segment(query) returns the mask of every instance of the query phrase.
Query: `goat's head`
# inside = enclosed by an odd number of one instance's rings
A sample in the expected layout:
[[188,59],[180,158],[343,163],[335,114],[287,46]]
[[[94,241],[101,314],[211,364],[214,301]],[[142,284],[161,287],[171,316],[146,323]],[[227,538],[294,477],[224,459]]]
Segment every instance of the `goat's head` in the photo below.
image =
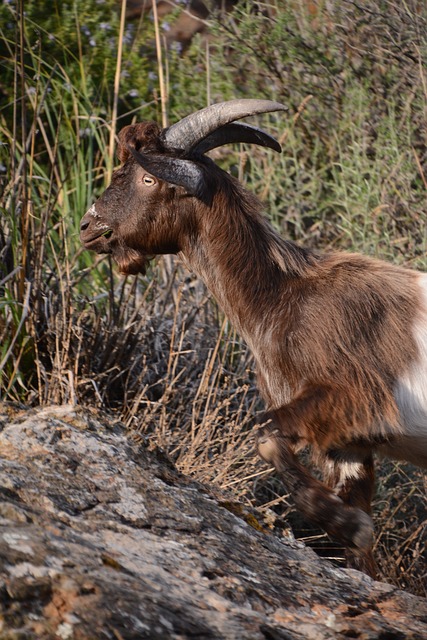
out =
[[195,224],[193,213],[195,204],[202,203],[206,206],[211,206],[216,191],[220,186],[213,163],[203,154],[226,143],[245,142],[268,147],[280,152],[280,145],[273,137],[258,128],[234,121],[246,116],[287,109],[282,105],[273,101],[242,99],[213,105],[191,115],[163,131],[156,123],[143,123],[127,126],[119,134],[118,156],[123,165],[114,172],[110,185],[81,220],[81,239],[85,247],[100,253],[111,253],[122,273],[133,274],[144,272],[148,259],[156,254],[177,253],[181,247],[182,234],[191,232]]

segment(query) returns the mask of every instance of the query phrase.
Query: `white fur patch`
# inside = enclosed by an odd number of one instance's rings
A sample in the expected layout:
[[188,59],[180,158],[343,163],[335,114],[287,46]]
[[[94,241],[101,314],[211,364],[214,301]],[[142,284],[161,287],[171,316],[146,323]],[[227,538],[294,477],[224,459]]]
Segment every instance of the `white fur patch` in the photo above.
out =
[[100,217],[96,210],[95,204],[92,204],[88,211],[86,215],[90,215],[95,218],[99,218]]
[[418,280],[421,290],[423,309],[413,328],[415,338],[419,352],[419,357],[412,365],[408,373],[399,380],[395,391],[395,395],[400,411],[403,434],[391,445],[386,445],[379,448],[379,452],[399,459],[406,460],[427,468],[427,274],[419,274]]
[[[349,480],[353,480],[359,478],[362,474],[364,470],[363,459],[365,456],[365,451],[360,453],[361,461],[353,460],[345,460],[335,461],[325,458],[320,465],[324,470],[324,472],[332,478],[338,472],[339,474],[335,482],[334,493],[338,494],[345,486]],[[356,454],[352,454],[356,459]]]

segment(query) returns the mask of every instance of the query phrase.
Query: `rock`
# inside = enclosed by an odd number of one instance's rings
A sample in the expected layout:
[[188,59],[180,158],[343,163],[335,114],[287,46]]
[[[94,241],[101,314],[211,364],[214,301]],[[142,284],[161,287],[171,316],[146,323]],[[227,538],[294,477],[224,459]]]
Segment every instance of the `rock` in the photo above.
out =
[[207,488],[181,475],[161,452],[153,452],[129,438],[119,424],[109,426],[107,419],[73,407],[53,407],[10,414],[4,406],[0,413],[0,638],[10,640],[168,639],[285,640],[345,638],[370,639],[422,639],[427,637],[427,601],[372,580],[358,571],[335,568],[299,543],[282,540],[247,523],[255,520],[234,514]]

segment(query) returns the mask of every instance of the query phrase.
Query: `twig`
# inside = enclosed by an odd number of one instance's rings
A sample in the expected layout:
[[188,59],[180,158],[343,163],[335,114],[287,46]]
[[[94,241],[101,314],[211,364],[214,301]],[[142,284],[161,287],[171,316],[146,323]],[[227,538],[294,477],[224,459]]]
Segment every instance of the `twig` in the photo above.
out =
[[127,0],[122,0],[120,24],[118,42],[117,60],[116,67],[114,86],[113,106],[110,132],[109,149],[109,164],[107,173],[108,183],[111,179],[113,164],[115,138],[117,119],[118,102],[120,85],[121,65],[123,46],[123,39],[125,23]]
[[425,175],[418,155],[414,147],[412,147],[412,151],[413,151],[416,163],[421,177],[424,185],[427,191],[427,179]]
[[25,284],[26,288],[23,302],[22,304],[23,308],[21,318],[15,334],[3,359],[0,363],[0,372],[2,371],[14,347],[16,341],[27,317],[29,312],[29,302],[31,290],[31,283],[27,281]]
[[158,68],[159,84],[161,103],[162,125],[164,129],[168,126],[167,109],[167,95],[163,71],[162,54],[160,34],[156,0],[152,0],[153,18],[154,16],[155,35],[156,49]]

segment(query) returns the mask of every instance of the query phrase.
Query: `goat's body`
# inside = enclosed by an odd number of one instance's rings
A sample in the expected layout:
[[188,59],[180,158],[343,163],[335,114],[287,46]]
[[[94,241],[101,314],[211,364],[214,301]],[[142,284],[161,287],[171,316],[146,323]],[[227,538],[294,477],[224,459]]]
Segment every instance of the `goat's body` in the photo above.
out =
[[202,278],[251,349],[257,364],[260,390],[269,410],[277,410],[303,395],[305,403],[312,389],[317,409],[311,423],[303,421],[296,426],[287,425],[294,450],[307,444],[323,455],[339,452],[353,461],[373,450],[427,467],[427,276],[410,270],[357,254],[333,253],[323,255],[303,249],[278,237],[258,211],[256,199],[239,188],[234,195],[234,209],[230,217],[233,189],[228,195],[228,208],[223,214],[234,221],[234,230],[220,218],[221,205],[214,206],[215,216],[203,229],[204,237],[198,237],[183,248],[182,254],[189,267]]

